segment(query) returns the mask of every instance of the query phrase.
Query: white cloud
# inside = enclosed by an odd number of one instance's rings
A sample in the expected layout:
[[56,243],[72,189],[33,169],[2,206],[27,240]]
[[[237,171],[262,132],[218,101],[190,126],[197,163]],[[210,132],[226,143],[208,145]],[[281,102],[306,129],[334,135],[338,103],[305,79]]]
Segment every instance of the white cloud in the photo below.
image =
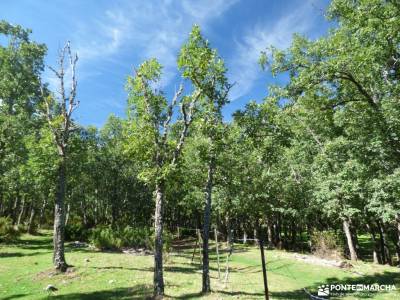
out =
[[149,1],[130,1],[126,0],[116,6],[108,9],[99,21],[89,22],[79,25],[79,30],[75,33],[78,53],[80,57],[80,65],[88,63],[92,65],[101,60],[111,60],[124,49],[132,49],[132,61],[127,62],[132,65],[134,57],[140,60],[156,57],[164,67],[163,85],[169,84],[176,74],[176,60],[179,48],[183,42],[194,23],[200,24],[204,28],[213,19],[221,15],[238,0],[207,0],[195,1],[187,0],[181,1],[177,0]]
[[201,1],[186,0],[182,1],[182,5],[186,13],[187,13],[191,16],[199,21],[204,20],[211,18],[217,17],[224,13],[226,9],[235,4],[239,0],[218,0],[210,1],[212,0],[205,1]]
[[305,1],[289,14],[284,16],[273,23],[268,23],[258,24],[249,29],[245,35],[241,38],[236,40],[236,45],[232,57],[228,62],[230,80],[236,83],[231,93],[231,99],[235,100],[247,94],[252,88],[261,75],[261,69],[258,63],[261,51],[272,45],[280,49],[287,48],[290,44],[294,33],[306,33],[311,30],[315,22],[315,9],[309,1]]

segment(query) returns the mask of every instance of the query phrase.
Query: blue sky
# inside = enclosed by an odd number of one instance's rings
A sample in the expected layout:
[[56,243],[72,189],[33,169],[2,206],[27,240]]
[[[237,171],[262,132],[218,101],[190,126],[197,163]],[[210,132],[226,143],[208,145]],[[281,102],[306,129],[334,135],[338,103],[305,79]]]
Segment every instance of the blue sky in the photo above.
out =
[[[0,5],[0,18],[33,29],[33,40],[46,43],[48,47],[47,64],[55,65],[58,49],[69,39],[74,50],[78,52],[79,60],[77,68],[79,107],[75,117],[80,124],[102,126],[111,112],[119,116],[125,115],[127,93],[124,88],[126,79],[143,60],[154,57],[164,65],[164,76],[161,84],[166,93],[171,93],[180,82],[180,78],[176,68],[176,57],[180,47],[187,37],[193,24],[199,24],[205,36],[226,61],[230,81],[236,83],[230,97],[231,103],[224,108],[224,117],[229,120],[231,114],[251,100],[260,101],[267,93],[268,84],[282,82],[282,78],[272,78],[268,71],[262,71],[257,63],[260,52],[270,45],[280,48],[289,47],[293,33],[301,33],[313,39],[326,33],[330,25],[324,18],[324,12],[329,2],[327,0],[148,0],[22,0],[1,0]],[[48,70],[43,76],[52,86],[55,81]]]

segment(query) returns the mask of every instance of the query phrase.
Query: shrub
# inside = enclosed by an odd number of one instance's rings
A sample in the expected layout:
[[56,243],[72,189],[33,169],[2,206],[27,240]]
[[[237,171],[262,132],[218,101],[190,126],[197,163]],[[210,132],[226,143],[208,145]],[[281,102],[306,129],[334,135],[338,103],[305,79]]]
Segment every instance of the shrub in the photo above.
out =
[[151,236],[151,231],[147,228],[135,228],[128,226],[126,226],[123,230],[118,233],[120,237],[122,240],[122,246],[125,247],[138,247],[151,248],[152,243]]
[[195,237],[197,238],[197,234],[195,230],[191,229],[184,228],[180,228],[180,238]]
[[[104,250],[119,250],[124,247],[141,248],[149,249],[154,250],[154,234],[152,229],[146,228],[135,228],[128,226],[124,228],[119,230],[108,227],[102,227],[96,228],[91,230],[90,238],[90,242],[97,248]],[[172,234],[165,230],[163,235],[164,245],[164,251],[169,252],[170,250],[173,238]]]
[[71,223],[73,224],[68,224],[65,228],[65,239],[68,241],[87,241],[89,236],[89,232],[82,223]]
[[331,231],[314,231],[311,235],[311,249],[314,254],[321,257],[326,258],[343,258],[343,246],[340,241],[337,237],[335,233]]
[[1,217],[0,220],[0,241],[5,242],[11,241],[16,239],[19,237],[20,233],[12,224],[12,221],[7,217],[8,218]]
[[27,225],[23,224],[19,224],[21,225],[15,225],[14,228],[21,234],[27,233],[28,231]]
[[121,239],[117,237],[117,233],[110,228],[106,227],[98,227],[100,228],[95,228],[91,230],[90,241],[95,247],[100,249],[103,250],[116,250],[121,248],[122,246],[122,241]]
[[38,225],[34,220],[29,228],[29,226],[28,225],[27,232],[32,235],[36,235],[38,232]]

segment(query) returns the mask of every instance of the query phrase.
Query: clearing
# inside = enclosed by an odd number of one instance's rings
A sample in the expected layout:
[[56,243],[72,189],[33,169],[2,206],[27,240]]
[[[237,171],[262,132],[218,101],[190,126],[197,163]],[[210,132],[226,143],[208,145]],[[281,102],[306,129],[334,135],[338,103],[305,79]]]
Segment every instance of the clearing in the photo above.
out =
[[[53,273],[51,262],[52,250],[51,236],[49,232],[43,232],[37,236],[24,235],[16,244],[0,245],[0,299],[103,299],[150,299],[152,294],[153,256],[110,252],[100,252],[86,248],[75,248],[67,246],[67,262],[75,267],[63,275]],[[201,266],[198,251],[192,264],[191,262],[192,250],[187,243],[186,249],[176,250],[170,254],[165,264],[166,299],[263,299],[263,284],[259,249],[253,246],[237,245],[231,257],[229,279],[225,287],[223,279],[219,280],[215,252],[211,252],[211,275],[213,294],[201,297]],[[309,299],[303,288],[315,295],[319,285],[336,283],[345,284],[387,284],[400,286],[400,273],[398,268],[359,262],[349,269],[343,269],[310,263],[296,258],[297,254],[269,249],[266,253],[270,299]],[[339,299],[400,299],[400,292],[398,288],[397,291],[384,293],[356,294],[349,293]],[[224,278],[226,251],[221,252],[221,278]],[[58,288],[57,292],[49,294],[43,289],[50,284]]]

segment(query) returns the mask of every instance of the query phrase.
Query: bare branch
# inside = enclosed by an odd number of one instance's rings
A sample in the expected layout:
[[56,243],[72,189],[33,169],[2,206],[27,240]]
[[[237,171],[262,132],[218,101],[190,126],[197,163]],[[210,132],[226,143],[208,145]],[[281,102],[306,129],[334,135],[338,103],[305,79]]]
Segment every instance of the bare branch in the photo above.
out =
[[[151,110],[150,103],[150,98],[151,96],[149,95],[148,88],[149,87],[148,83],[140,73],[135,69],[136,76],[139,78],[142,83],[144,88],[143,97],[145,105],[146,110],[148,115],[151,116],[152,120],[152,123],[154,131],[156,132],[159,130],[157,121],[153,114]],[[159,147],[160,142],[158,138],[158,136],[156,133],[155,138],[155,146],[158,147]]]
[[[72,120],[72,114],[78,105],[80,103],[76,101],[76,91],[77,87],[76,72],[76,64],[78,60],[77,54],[73,55],[71,51],[70,42],[68,41],[63,48],[59,51],[58,70],[57,70],[52,67],[48,66],[51,71],[55,74],[59,81],[59,96],[60,94],[59,102],[61,106],[61,116],[63,119],[63,123],[60,128],[56,128],[53,122],[53,113],[51,105],[49,102],[42,89],[42,95],[45,101],[47,118],[60,154],[65,155],[65,149],[67,146],[70,132],[74,130],[71,126]],[[69,63],[69,67],[71,71],[71,85],[68,96],[66,95],[65,84],[65,60],[67,56]]]
[[68,49],[67,47],[69,59],[71,71],[71,77],[72,81],[71,84],[71,88],[69,98],[69,105],[68,116],[71,116],[72,113],[79,103],[80,102],[75,102],[77,86],[76,73],[76,64],[78,60],[78,57],[76,53],[75,53],[74,57],[71,52],[70,44],[68,41]]
[[180,135],[178,143],[173,154],[173,157],[171,163],[172,166],[176,164],[177,159],[178,159],[182,149],[185,139],[187,136],[189,127],[193,120],[193,114],[196,102],[197,102],[200,97],[201,93],[198,89],[194,95],[193,95],[192,99],[188,105],[188,111],[184,103],[181,104],[181,111],[183,119],[183,127],[181,132]]
[[172,101],[168,107],[167,112],[167,117],[163,125],[163,130],[164,130],[162,138],[162,143],[166,144],[165,143],[170,129],[170,126],[169,125],[172,118],[174,108],[183,91],[183,84],[181,83],[179,87],[178,91],[176,91],[172,100]]

